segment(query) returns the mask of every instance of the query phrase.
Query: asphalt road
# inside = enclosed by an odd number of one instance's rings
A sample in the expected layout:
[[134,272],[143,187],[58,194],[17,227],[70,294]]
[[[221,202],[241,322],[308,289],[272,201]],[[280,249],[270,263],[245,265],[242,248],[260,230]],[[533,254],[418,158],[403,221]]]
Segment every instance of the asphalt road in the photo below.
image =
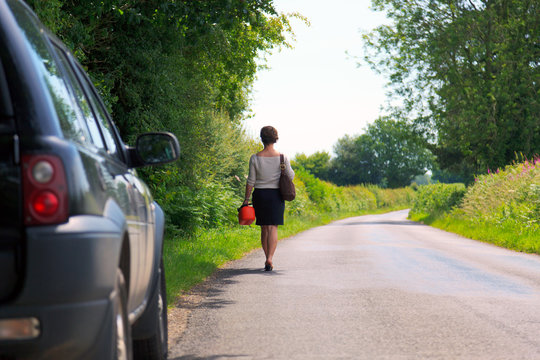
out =
[[170,359],[540,359],[540,256],[517,253],[464,238],[406,220],[406,210],[382,215],[372,215],[347,219],[310,230],[280,242],[274,259],[275,271],[268,273],[262,271],[264,259],[261,251],[257,251],[223,269],[209,285],[206,297],[191,313],[186,331],[171,350]]

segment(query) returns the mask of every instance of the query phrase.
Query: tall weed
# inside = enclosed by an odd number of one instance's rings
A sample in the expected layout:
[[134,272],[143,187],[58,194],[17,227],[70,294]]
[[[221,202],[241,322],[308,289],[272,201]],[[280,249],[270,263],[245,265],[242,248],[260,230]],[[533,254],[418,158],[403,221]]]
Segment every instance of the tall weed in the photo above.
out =
[[525,230],[540,231],[540,158],[537,159],[507,166],[505,169],[479,176],[475,181],[474,185],[469,188],[465,196],[460,212],[465,216],[480,221],[488,222],[498,226],[509,225],[518,225]]

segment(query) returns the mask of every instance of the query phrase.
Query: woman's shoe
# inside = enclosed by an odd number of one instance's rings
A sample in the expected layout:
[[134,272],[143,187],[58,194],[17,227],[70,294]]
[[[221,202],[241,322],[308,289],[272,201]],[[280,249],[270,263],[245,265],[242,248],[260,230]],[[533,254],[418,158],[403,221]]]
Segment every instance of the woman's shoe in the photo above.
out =
[[273,270],[273,266],[269,264],[265,264],[265,271],[271,271]]

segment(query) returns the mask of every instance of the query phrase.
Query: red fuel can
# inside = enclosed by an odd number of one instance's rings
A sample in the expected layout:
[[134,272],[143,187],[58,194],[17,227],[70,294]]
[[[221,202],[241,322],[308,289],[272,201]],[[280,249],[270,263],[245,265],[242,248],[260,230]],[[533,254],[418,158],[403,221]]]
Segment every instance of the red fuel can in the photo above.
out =
[[244,205],[238,209],[238,214],[239,224],[242,225],[250,225],[255,219],[255,211],[253,207],[249,205]]

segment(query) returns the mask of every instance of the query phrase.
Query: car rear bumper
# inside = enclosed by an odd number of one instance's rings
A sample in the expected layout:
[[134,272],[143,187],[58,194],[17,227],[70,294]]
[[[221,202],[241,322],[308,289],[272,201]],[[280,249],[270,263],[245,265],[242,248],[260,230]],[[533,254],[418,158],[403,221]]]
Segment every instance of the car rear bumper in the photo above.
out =
[[113,342],[112,303],[108,300],[67,304],[59,306],[54,305],[28,308],[16,307],[1,308],[0,317],[5,319],[12,318],[25,318],[30,316],[38,320],[39,334],[37,338],[22,340],[8,340],[0,341],[0,360],[3,357],[21,359],[112,359]]
[[11,335],[18,332],[4,332],[4,337],[0,336],[0,359],[12,357],[20,359],[109,359],[112,355],[113,343],[112,298],[121,243],[118,225],[103,217],[91,216],[74,216],[68,223],[60,225],[28,228],[26,233],[25,280],[18,296],[11,302],[0,305],[0,319],[5,327],[27,324],[26,319],[37,327],[26,339],[13,339]]

